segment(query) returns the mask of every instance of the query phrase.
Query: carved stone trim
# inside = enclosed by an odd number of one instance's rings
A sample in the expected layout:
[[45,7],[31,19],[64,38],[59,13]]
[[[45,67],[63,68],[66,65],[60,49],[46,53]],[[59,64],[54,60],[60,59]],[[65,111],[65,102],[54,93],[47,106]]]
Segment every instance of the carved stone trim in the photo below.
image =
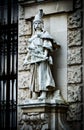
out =
[[[22,115],[20,120],[20,124],[22,124],[22,126],[20,130],[45,130],[45,129],[48,130],[48,129],[50,130],[54,129],[53,130],[57,129],[62,130],[70,130],[69,125],[67,123],[66,119],[66,115],[68,107],[68,105],[63,105],[44,103],[45,104],[41,103],[39,104],[29,104],[26,106],[21,107],[22,111]],[[39,106],[40,111],[34,112],[36,111]],[[54,121],[56,122],[53,122]]]
[[33,130],[41,130],[44,125],[47,124],[48,124],[49,117],[48,114],[44,113],[27,113],[22,115],[22,119],[24,122],[24,123],[21,129],[22,130],[26,129],[27,127],[31,127],[32,129]]

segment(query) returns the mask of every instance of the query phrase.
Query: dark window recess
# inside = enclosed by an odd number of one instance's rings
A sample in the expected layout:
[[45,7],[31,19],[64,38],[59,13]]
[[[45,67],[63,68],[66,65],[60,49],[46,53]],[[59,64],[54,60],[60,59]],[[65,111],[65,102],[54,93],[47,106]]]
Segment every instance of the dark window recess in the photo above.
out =
[[0,0],[0,130],[7,130],[8,127],[8,130],[17,130],[17,71],[18,47],[18,26],[17,19],[18,9],[17,0]]

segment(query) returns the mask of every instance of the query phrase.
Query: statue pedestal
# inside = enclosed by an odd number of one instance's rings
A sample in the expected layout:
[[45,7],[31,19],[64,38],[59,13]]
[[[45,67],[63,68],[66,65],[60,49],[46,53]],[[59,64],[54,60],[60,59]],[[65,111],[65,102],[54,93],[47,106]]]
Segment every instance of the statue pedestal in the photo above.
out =
[[33,103],[36,101],[32,101],[34,102],[29,104],[25,104],[21,106],[20,106],[22,110],[22,116],[21,120],[23,123],[23,127],[22,125],[21,130],[70,130],[70,129],[67,123],[66,119],[66,115],[68,107],[69,106],[65,104],[49,103],[45,101],[41,102],[39,102]]

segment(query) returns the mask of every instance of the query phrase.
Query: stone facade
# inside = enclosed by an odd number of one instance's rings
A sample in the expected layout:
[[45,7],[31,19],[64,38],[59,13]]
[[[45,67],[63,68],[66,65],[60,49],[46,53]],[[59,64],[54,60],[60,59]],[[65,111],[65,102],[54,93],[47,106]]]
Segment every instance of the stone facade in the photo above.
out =
[[28,42],[28,37],[30,37],[31,33],[31,22],[29,21],[26,22],[24,18],[24,11],[23,7],[19,6],[19,11],[20,9],[19,14],[19,39],[18,54],[18,72],[19,70],[18,77],[18,82],[19,80],[18,84],[19,82],[18,87],[19,87],[18,94],[18,99],[19,103],[20,103],[25,100],[25,99],[30,97],[30,94],[28,90],[29,74],[30,76],[29,66],[24,66],[23,64],[25,56],[27,52],[27,47],[28,45],[27,40]]
[[82,9],[81,4],[82,6],[81,0],[76,0],[75,2],[74,0],[74,5],[73,12],[71,13],[69,13],[68,18],[68,58],[67,56],[68,60],[68,69],[67,74],[68,78],[67,82],[68,80],[68,102],[70,102],[70,105],[68,113],[68,117],[67,119],[72,122],[77,121],[78,127],[79,128],[77,128],[74,123],[74,125],[72,125],[72,129],[74,129],[74,128],[78,130],[83,129],[80,127],[81,125],[80,121],[82,121],[82,115],[83,111],[82,106],[82,100],[83,96],[82,98],[83,86],[82,87],[83,83],[83,65],[82,67],[83,63],[83,52],[82,39],[83,41],[82,36],[82,28],[83,30],[82,23],[83,22],[82,15]]
[[[30,75],[30,71],[29,66],[24,66],[23,63],[25,56],[27,52],[28,40],[32,34],[32,29],[33,31],[32,24],[32,20],[36,12],[39,8],[43,8],[45,13],[45,15],[44,19],[46,24],[45,28],[52,33],[52,34],[59,43],[60,40],[61,49],[55,55],[54,53],[54,58],[55,56],[57,57],[56,61],[54,61],[57,68],[53,68],[55,69],[53,71],[57,87],[59,86],[61,91],[64,98],[70,105],[69,104],[69,109],[67,113],[67,120],[70,124],[71,128],[71,130],[75,129],[74,128],[78,130],[82,130],[82,109],[82,105],[83,93],[82,95],[83,89],[83,57],[82,34],[82,5],[81,0],[77,0],[73,3],[69,1],[63,0],[64,1],[59,0],[54,5],[54,2],[44,4],[44,5],[39,3],[34,5],[31,4],[32,8],[30,7],[24,2],[24,7],[23,4],[19,4],[19,37],[18,56],[18,104],[22,104],[25,100],[31,97],[31,94],[28,88],[29,88],[28,84]],[[60,24],[59,19],[64,21],[65,20],[64,25]],[[60,36],[65,38],[61,40]],[[74,123],[76,120],[77,124],[77,127],[75,123]],[[58,24],[58,29],[57,26],[54,24]],[[62,45],[62,41],[66,41],[63,43]],[[65,28],[67,29],[64,31],[64,27]],[[56,30],[58,31],[56,33],[55,29]],[[62,83],[63,81],[63,85],[62,87]],[[36,10],[31,10],[34,9]],[[62,55],[63,57],[60,56]],[[31,117],[26,117],[29,118]]]

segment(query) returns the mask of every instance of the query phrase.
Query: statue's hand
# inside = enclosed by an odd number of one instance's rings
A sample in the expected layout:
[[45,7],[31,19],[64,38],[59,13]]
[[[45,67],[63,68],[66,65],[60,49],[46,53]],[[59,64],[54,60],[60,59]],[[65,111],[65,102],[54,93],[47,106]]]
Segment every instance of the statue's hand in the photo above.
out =
[[49,58],[46,56],[44,54],[42,58],[45,60],[47,60]]
[[26,59],[23,64],[23,66],[28,64],[28,61]]

